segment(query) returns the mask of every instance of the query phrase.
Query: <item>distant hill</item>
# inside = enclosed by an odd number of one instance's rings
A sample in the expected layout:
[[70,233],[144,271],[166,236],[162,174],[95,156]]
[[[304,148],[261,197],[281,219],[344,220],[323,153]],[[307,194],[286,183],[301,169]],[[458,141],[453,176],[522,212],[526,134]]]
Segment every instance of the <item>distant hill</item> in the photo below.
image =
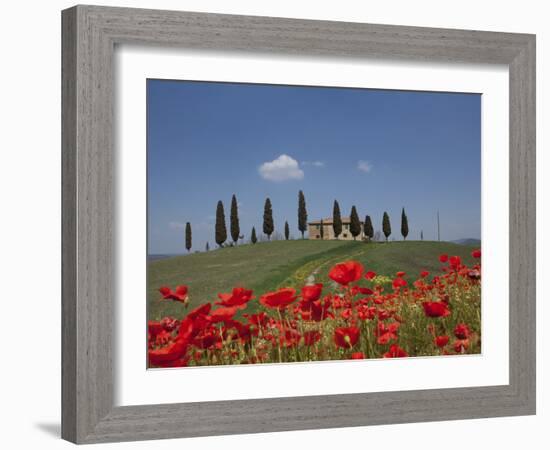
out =
[[461,245],[474,246],[479,246],[481,245],[481,241],[480,239],[468,238],[465,238],[461,239],[450,241],[450,242]]
[[150,254],[147,256],[148,260],[148,261],[152,261],[156,260],[169,258],[177,256],[185,256],[185,254]]

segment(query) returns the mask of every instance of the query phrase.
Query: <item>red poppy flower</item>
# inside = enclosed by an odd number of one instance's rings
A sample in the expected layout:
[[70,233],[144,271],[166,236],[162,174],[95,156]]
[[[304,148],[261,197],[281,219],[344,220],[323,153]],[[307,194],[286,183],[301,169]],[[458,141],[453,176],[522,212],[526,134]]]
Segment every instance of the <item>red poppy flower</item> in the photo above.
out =
[[175,291],[173,291],[168,287],[164,286],[158,289],[165,300],[172,300],[181,302],[186,303],[188,299],[188,287],[184,285],[179,285],[181,286],[177,286]]
[[367,295],[371,295],[375,292],[371,289],[366,287],[362,287],[357,285],[352,285],[349,291],[353,298],[359,294]]
[[291,328],[289,329],[285,329],[283,333],[281,334],[279,338],[281,345],[287,348],[291,348],[296,347],[299,343],[301,339],[301,334],[296,330]]
[[209,315],[197,315],[193,320],[194,327],[195,331],[194,334],[196,334],[201,330],[209,328],[211,325],[211,319]]
[[297,298],[296,294],[296,290],[292,288],[282,288],[275,292],[272,292],[262,295],[260,299],[260,303],[265,306],[269,308],[273,308],[284,309],[293,302]]
[[241,324],[240,322],[236,321],[235,321],[234,325],[237,330],[239,338],[240,338],[243,343],[251,341],[250,340],[252,335],[253,335],[257,336],[258,334],[257,330],[253,332],[251,329],[251,325],[249,324]]
[[341,327],[335,329],[334,336],[334,341],[337,346],[343,348],[351,348],[357,343],[359,336],[360,332],[359,328],[355,327]]
[[369,307],[365,305],[361,305],[357,307],[357,314],[359,319],[364,320],[370,320],[374,318],[376,314],[376,307],[372,306],[373,307]]
[[377,342],[382,345],[389,343],[390,341],[398,338],[397,331],[400,325],[399,322],[394,322],[386,326],[383,322],[379,322],[376,330],[375,331],[376,336],[378,337]]
[[259,312],[261,313],[253,314],[244,314],[244,317],[246,317],[249,323],[258,327],[264,327],[268,324],[269,318],[265,312]]
[[392,344],[390,347],[389,351],[382,356],[385,358],[394,358],[407,357],[409,356],[407,352],[396,344]]
[[161,319],[160,323],[165,330],[170,332],[172,331],[180,325],[180,323],[177,319],[168,316]]
[[182,358],[186,353],[193,329],[193,324],[192,320],[186,319],[182,321],[177,337],[166,345],[161,347],[151,349],[148,351],[149,361],[151,365],[158,366],[164,366]]
[[332,299],[332,305],[334,309],[340,309],[345,307],[347,302],[346,302],[344,298],[337,295],[335,295]]
[[166,330],[162,330],[160,333],[156,334],[150,343],[151,343],[151,347],[163,346],[168,344],[172,340],[172,336],[171,333],[167,332]]
[[402,271],[398,271],[396,274],[397,277],[401,277],[400,278],[405,276],[406,274],[406,272]]
[[317,301],[311,303],[310,315],[310,319],[316,322],[320,322],[328,318],[333,317],[333,314],[329,311],[330,305],[330,300],[325,300],[323,301]]
[[434,341],[436,346],[440,348],[444,347],[448,344],[449,340],[449,336],[443,335],[439,336],[437,336]]
[[304,286],[301,290],[302,297],[304,301],[311,302],[318,300],[320,298],[323,286],[323,284],[319,283],[317,284]]
[[231,320],[237,311],[238,307],[234,306],[232,307],[221,307],[211,312],[210,317],[212,323],[225,322]]
[[472,252],[471,254],[473,258],[481,258],[481,249],[477,249],[473,251]]
[[214,304],[216,304],[228,307],[232,307],[235,306],[240,308],[244,308],[248,302],[254,298],[252,290],[248,290],[242,287],[234,287],[231,293],[219,293],[218,296],[221,301]]
[[457,270],[460,268],[461,264],[461,258],[458,256],[451,256],[449,259],[449,263],[452,269]]
[[361,359],[365,359],[365,354],[362,352],[355,352],[351,354],[351,359],[355,359],[356,360]]
[[340,316],[341,317],[346,320],[352,317],[353,313],[352,309],[350,308],[346,308],[341,311]]
[[447,254],[442,254],[441,256],[440,254],[439,260],[441,263],[445,263],[447,262],[449,258]]
[[371,280],[375,278],[376,277],[376,273],[372,271],[368,271],[365,275],[365,278],[369,280]]
[[370,295],[374,294],[374,291],[371,289],[364,287],[356,286],[357,291],[362,294],[365,295]]
[[383,309],[379,309],[378,311],[377,309],[378,319],[381,321],[385,320],[391,317],[391,316],[394,312],[394,311]]
[[469,327],[465,324],[464,323],[461,323],[457,324],[454,330],[454,333],[457,338],[462,340],[467,339],[470,335],[470,331]]
[[187,319],[183,319],[180,325],[178,330],[177,339],[189,340],[191,338],[193,331],[194,326],[192,321]]
[[407,285],[407,281],[400,277],[398,277],[394,279],[392,284],[394,289],[398,289],[402,287],[406,287]]
[[422,272],[421,270],[420,277],[423,278],[427,278],[425,277],[429,276],[430,272],[423,270]]
[[187,318],[194,320],[195,319],[200,316],[203,316],[208,315],[211,309],[211,305],[210,303],[206,303],[206,304],[201,305],[193,310],[187,314]]
[[197,347],[203,349],[207,349],[216,346],[220,347],[221,345],[222,338],[220,335],[219,331],[216,327],[211,326],[204,328],[194,337],[193,344]]
[[304,344],[307,346],[311,346],[313,345],[321,339],[321,333],[316,330],[312,330],[314,331],[309,331],[305,332],[303,336],[304,338]]
[[151,336],[153,338],[158,334],[163,331],[164,331],[164,328],[160,322],[156,321],[149,321],[148,324],[148,332]]
[[444,302],[438,301],[440,302],[423,302],[422,305],[424,309],[426,316],[431,317],[445,317],[451,314],[449,308],[448,310],[448,305]]
[[363,273],[364,269],[362,264],[356,261],[349,261],[335,265],[329,272],[329,277],[336,282],[344,286],[348,285],[350,282],[354,282],[360,279]]
[[330,310],[331,302],[329,298],[325,298],[324,300],[318,300],[314,302],[305,302],[301,303],[296,311],[297,314],[300,314],[303,320],[311,320],[317,322],[319,322],[333,316],[332,312]]

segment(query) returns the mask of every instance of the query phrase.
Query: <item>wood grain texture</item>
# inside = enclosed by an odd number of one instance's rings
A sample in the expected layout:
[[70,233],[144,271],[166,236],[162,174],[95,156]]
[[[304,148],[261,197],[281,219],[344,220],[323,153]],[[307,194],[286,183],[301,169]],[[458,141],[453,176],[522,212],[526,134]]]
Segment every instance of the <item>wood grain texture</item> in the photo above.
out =
[[[63,286],[62,293],[63,333],[62,437],[73,442],[87,443],[261,432],[531,414],[535,413],[535,39],[533,35],[319,21],[86,6],[77,6],[62,13],[63,171]],[[502,386],[381,393],[374,393],[123,407],[113,407],[113,314],[115,309],[113,241],[115,196],[113,175],[115,158],[113,115],[113,55],[115,43],[182,47],[191,49],[294,54],[301,57],[316,55],[334,58],[376,58],[508,65],[510,74],[510,384]]]
[[77,357],[75,329],[76,319],[76,301],[77,297],[76,282],[76,269],[77,265],[76,248],[76,211],[77,207],[76,176],[76,79],[76,64],[77,58],[75,33],[76,19],[76,10],[72,9],[62,15],[62,33],[64,37],[62,45],[62,188],[62,322],[62,435],[67,439],[76,441],[75,431],[76,427],[75,418],[77,409],[76,394],[76,365]]

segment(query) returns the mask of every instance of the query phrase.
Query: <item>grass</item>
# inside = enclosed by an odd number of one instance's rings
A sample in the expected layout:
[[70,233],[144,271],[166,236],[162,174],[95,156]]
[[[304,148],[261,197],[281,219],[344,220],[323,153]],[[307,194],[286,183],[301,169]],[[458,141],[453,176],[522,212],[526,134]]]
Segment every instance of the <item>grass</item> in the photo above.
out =
[[[375,271],[378,275],[393,276],[398,271],[404,271],[415,280],[423,269],[435,274],[440,272],[441,265],[438,258],[443,253],[460,256],[465,264],[469,265],[475,262],[471,255],[471,251],[478,247],[467,246],[446,242],[418,241],[399,241],[387,243],[376,243],[364,245],[365,249],[353,258],[363,264],[366,270]],[[319,280],[326,280],[331,266],[323,266],[318,275]]]
[[148,315],[150,320],[157,320],[165,316],[181,317],[184,312],[182,305],[176,302],[159,302],[158,287],[165,285],[172,287],[181,284],[189,285],[190,307],[209,301],[216,301],[218,292],[229,292],[235,286],[243,286],[253,290],[258,295],[284,286],[301,287],[310,275],[314,273],[317,282],[328,282],[327,273],[333,265],[344,260],[352,259],[362,262],[367,270],[374,270],[377,274],[391,276],[401,269],[415,278],[422,269],[435,273],[441,268],[437,258],[443,253],[461,256],[467,265],[473,262],[470,254],[473,247],[444,242],[414,241],[366,244],[358,241],[331,241],[295,240],[267,242],[215,250],[206,252],[148,262],[148,290],[147,295],[149,307]]

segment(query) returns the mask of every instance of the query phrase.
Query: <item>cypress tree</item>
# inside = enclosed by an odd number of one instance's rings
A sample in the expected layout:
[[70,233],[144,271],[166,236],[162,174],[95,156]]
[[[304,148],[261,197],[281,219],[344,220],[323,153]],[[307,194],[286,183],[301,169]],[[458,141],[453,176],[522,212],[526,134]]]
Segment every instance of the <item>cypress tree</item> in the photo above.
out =
[[285,221],[285,229],[284,227],[285,240],[289,240],[289,226],[287,221]]
[[361,235],[361,224],[358,216],[357,211],[355,206],[352,206],[350,217],[350,231],[355,241],[357,236]]
[[320,237],[322,241],[324,238],[324,226],[323,219],[321,219],[320,224]]
[[274,224],[273,219],[272,206],[271,202],[268,197],[265,202],[264,208],[263,221],[263,232],[267,235],[269,240],[274,230]]
[[192,233],[191,226],[189,222],[186,223],[185,232],[185,245],[188,252],[189,252],[192,247]]
[[370,242],[371,241],[374,235],[374,231],[372,223],[371,218],[368,214],[365,218],[364,229],[364,233]]
[[254,244],[257,242],[257,239],[255,227],[252,228],[251,237],[251,243]]
[[206,242],[205,250],[207,253],[210,249],[209,244],[209,242]]
[[421,230],[420,235],[420,240],[423,241],[423,230]]
[[235,195],[232,196],[230,215],[230,231],[233,242],[236,244],[239,238],[240,231],[238,213],[238,207],[237,200]]
[[215,242],[221,247],[222,247],[227,238],[227,232],[225,220],[225,216],[223,204],[221,201],[218,201],[216,212],[215,237]]
[[408,223],[408,219],[406,214],[404,208],[402,209],[401,222],[401,233],[403,237],[404,240],[406,240],[406,238],[409,232]]
[[333,229],[335,237],[338,239],[338,237],[342,232],[342,223],[340,210],[338,202],[335,199],[333,207]]
[[388,238],[391,234],[391,226],[389,217],[387,213],[388,212],[384,212],[383,217],[382,229],[385,236],[386,242],[388,241]]
[[303,193],[300,189],[299,193],[298,212],[298,228],[302,235],[302,239],[304,239],[304,233],[307,229],[307,214],[305,198]]

